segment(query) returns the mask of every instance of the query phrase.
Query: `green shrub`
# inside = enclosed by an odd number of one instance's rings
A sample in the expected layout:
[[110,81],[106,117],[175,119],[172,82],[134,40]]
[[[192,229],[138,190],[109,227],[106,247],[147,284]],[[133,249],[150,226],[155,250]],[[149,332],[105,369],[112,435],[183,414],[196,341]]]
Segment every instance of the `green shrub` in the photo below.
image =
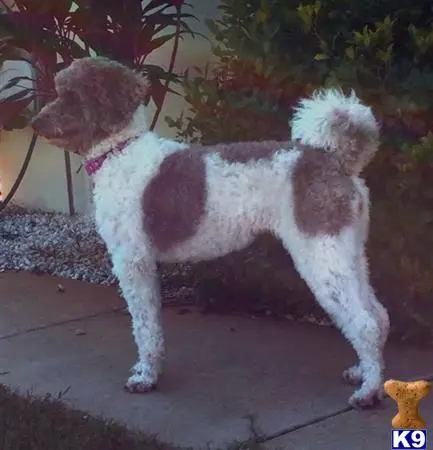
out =
[[[179,137],[209,143],[225,140],[240,140],[269,137],[260,130],[267,130],[272,136],[288,137],[287,122],[290,117],[290,108],[301,96],[322,85],[340,85],[345,89],[354,88],[362,98],[373,106],[377,115],[383,121],[384,141],[410,154],[413,144],[423,144],[419,141],[433,128],[433,19],[425,2],[399,2],[398,9],[391,1],[373,2],[357,2],[324,0],[309,4],[283,0],[223,0],[221,4],[222,18],[208,23],[217,43],[213,51],[219,59],[215,67],[202,69],[196,77],[186,76],[184,83],[187,101],[190,107],[188,113],[175,120],[167,119],[170,126],[177,128]],[[416,147],[417,160],[421,156],[432,157],[426,146],[423,153]]]
[[[287,0],[221,0],[221,20],[208,22],[216,41],[214,51],[218,61],[213,67],[199,68],[195,77],[187,73],[183,82],[189,111],[177,118],[167,118],[168,124],[176,129],[180,139],[208,143],[288,138],[291,107],[302,96],[323,85],[339,85],[345,90],[354,88],[360,97],[371,104],[382,123],[383,146],[365,173],[372,195],[371,234],[369,244],[373,285],[391,313],[394,335],[406,339],[428,338],[433,344],[433,279],[431,275],[431,256],[433,249],[433,130],[433,18],[429,2],[403,0],[397,4],[391,0],[362,2],[322,0],[310,4]],[[324,314],[310,301],[312,297],[291,266],[279,243],[268,236],[261,239],[250,249],[213,262],[201,263],[191,282],[197,284],[205,302],[210,302],[209,298],[220,299],[207,307],[225,310],[232,308],[250,312],[265,310],[277,316],[289,314],[298,316]]]

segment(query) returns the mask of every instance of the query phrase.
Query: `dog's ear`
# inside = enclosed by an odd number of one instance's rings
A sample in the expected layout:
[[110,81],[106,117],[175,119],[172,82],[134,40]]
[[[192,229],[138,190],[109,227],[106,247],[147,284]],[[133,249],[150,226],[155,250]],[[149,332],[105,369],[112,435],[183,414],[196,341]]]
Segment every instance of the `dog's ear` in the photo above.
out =
[[147,78],[125,67],[115,67],[113,70],[107,71],[104,80],[107,89],[112,95],[110,96],[112,100],[123,104],[122,109],[127,107],[128,103],[135,110],[141,104],[145,103],[148,99],[150,88],[150,84]]

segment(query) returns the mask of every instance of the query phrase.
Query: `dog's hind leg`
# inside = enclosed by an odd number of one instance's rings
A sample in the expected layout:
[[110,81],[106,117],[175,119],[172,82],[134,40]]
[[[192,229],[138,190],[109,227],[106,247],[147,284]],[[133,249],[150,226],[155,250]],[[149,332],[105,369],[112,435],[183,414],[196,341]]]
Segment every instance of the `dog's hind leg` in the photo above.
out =
[[376,316],[377,319],[380,324],[380,344],[382,349],[384,348],[389,334],[390,322],[388,313],[385,307],[379,302],[371,285],[369,279],[368,261],[364,251],[359,253],[358,266],[360,273],[361,280],[363,280],[362,285],[366,291],[364,294],[367,299],[367,303],[370,307],[372,311]]
[[[382,304],[378,300],[375,294],[374,290],[369,281],[369,274],[367,258],[363,249],[359,252],[358,261],[358,268],[363,289],[364,289],[363,296],[366,300],[368,306],[376,317],[380,327],[380,347],[383,351],[389,334],[390,324],[388,312]],[[363,376],[361,368],[359,364],[358,364],[342,372],[344,380],[350,384],[361,384],[363,380]]]
[[164,339],[161,321],[161,303],[159,289],[159,283],[155,261],[149,260],[129,261],[115,255],[113,259],[113,272],[118,278],[120,287],[127,304],[132,320],[133,333],[138,350],[138,361],[132,370],[132,374],[125,386],[125,390],[134,393],[144,393],[154,389],[161,371],[162,360],[164,356]]
[[281,236],[283,243],[290,252],[299,273],[307,283],[319,303],[330,316],[355,349],[359,359],[359,365],[362,375],[362,383],[359,389],[349,398],[349,403],[356,408],[363,408],[372,406],[378,402],[382,393],[382,373],[383,367],[382,342],[383,338],[380,324],[378,318],[363,295],[366,288],[364,279],[360,276],[359,267],[358,251],[353,230],[346,229],[337,236],[296,237],[286,236]]

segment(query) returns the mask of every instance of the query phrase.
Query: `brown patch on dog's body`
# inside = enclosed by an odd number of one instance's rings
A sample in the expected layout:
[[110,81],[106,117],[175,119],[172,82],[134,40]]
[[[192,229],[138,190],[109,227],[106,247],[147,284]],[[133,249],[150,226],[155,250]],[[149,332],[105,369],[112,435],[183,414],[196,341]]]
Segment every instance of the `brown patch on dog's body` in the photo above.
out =
[[143,194],[142,201],[144,228],[149,235],[153,245],[160,251],[166,251],[176,244],[186,240],[195,234],[205,213],[205,209],[207,197],[206,176],[205,162],[201,153],[191,149],[186,149],[168,155],[161,164],[158,172],[147,186]]
[[288,142],[268,141],[261,142],[220,144],[213,146],[201,146],[197,145],[171,154],[164,159],[157,173],[147,186],[143,194],[142,201],[144,227],[156,249],[163,252],[194,236],[205,214],[207,197],[205,157],[212,154],[217,154],[228,163],[237,163],[244,164],[261,160],[270,160],[281,149],[285,149],[289,146]]
[[333,155],[321,149],[314,149],[302,146],[302,154],[295,164],[292,179],[293,183],[294,211],[295,222],[300,230],[304,233],[311,236],[322,234],[333,236],[338,234],[343,228],[350,225],[354,219],[354,214],[352,208],[352,203],[357,193],[354,183],[339,160]]

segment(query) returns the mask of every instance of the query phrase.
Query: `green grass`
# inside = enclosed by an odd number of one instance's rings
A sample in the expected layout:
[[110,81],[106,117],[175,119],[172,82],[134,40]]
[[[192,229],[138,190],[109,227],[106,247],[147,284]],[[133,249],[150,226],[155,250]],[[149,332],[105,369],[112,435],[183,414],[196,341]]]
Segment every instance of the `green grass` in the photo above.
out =
[[[0,384],[0,450],[139,450],[187,450],[183,448],[161,442],[157,437],[130,430],[124,426],[114,422],[91,416],[81,411],[69,408],[61,399],[50,396],[38,397],[30,394],[22,395]],[[255,450],[264,449],[260,445],[252,442],[230,444],[225,450]]]

